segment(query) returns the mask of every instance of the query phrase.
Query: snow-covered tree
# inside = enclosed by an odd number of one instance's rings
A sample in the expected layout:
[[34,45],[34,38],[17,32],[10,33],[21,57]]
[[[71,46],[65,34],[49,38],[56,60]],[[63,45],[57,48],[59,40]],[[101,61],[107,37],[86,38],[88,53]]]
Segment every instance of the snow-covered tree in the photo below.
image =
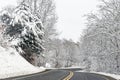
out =
[[1,21],[7,26],[5,30],[5,34],[10,36],[12,45],[13,45],[17,48],[18,52],[20,48],[21,48],[23,52],[22,53],[22,54],[28,61],[32,60],[29,58],[32,57],[33,54],[38,54],[42,53],[43,49],[42,45],[43,41],[43,39],[42,41],[44,33],[43,30],[43,26],[41,20],[36,17],[38,16],[33,15],[27,4],[23,3],[22,3],[17,7],[15,8],[10,17],[8,14],[4,13],[1,16]]
[[43,22],[45,37],[44,35],[45,42],[47,42],[45,41],[55,37],[57,34],[55,27],[55,25],[57,21],[57,17],[56,13],[55,9],[56,11],[56,7],[54,1],[55,0],[19,0],[19,3],[23,2],[27,3],[30,7],[30,9],[32,12],[32,14],[36,15],[40,20],[41,18],[42,24]]
[[86,62],[92,63],[89,66],[89,68],[90,70],[101,71],[113,73],[119,73],[120,71],[120,63],[119,65],[120,57],[120,11],[120,1],[118,0],[112,0],[106,1],[108,0],[102,0],[101,5],[99,5],[99,12],[97,14],[93,13],[87,15],[88,24],[87,22],[87,24],[88,28],[87,28],[83,37],[82,44],[82,49],[81,49],[84,55],[85,53],[86,57],[86,60],[89,60]]
[[79,46],[77,46],[77,43],[76,43],[71,40],[67,40],[53,39],[55,40],[51,40],[53,41],[51,45],[50,45],[51,47],[50,51],[47,53],[46,54],[45,59],[46,57],[46,62],[50,64],[52,68],[53,67],[59,68],[62,67],[68,67],[75,66],[79,66],[78,62],[79,63],[78,59],[79,57]]
[[[57,17],[56,13],[55,9],[56,11],[55,7],[56,9],[55,5],[54,0],[19,0],[19,3],[23,2],[27,3],[30,7],[30,10],[33,12],[31,13],[35,15],[40,19],[41,19],[42,22],[44,27],[44,37],[43,35],[44,43],[43,44],[45,48],[44,53],[47,57],[47,53],[51,52],[52,51],[53,51],[52,45],[53,46],[52,44],[54,44],[54,40],[52,39],[56,38],[57,34],[58,35],[56,31],[56,25],[55,25],[57,21]],[[45,59],[44,61],[46,61]],[[42,58],[42,55],[41,56]]]

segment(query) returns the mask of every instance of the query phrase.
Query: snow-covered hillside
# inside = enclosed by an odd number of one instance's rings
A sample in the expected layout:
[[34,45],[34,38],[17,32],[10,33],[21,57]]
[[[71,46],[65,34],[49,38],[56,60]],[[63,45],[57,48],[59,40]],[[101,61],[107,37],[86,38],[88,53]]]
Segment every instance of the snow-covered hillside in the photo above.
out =
[[42,68],[35,67],[33,66],[29,63],[22,57],[17,53],[15,49],[10,47],[8,48],[4,48],[0,46],[0,78],[5,78],[9,77],[22,75],[34,73],[44,71],[45,69],[41,67]]

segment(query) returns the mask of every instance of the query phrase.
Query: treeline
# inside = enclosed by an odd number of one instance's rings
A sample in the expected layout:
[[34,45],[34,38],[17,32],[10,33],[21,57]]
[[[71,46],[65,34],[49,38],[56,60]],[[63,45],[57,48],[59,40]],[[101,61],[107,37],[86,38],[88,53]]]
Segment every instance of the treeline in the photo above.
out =
[[84,32],[84,34],[81,38],[80,42],[81,50],[80,50],[82,55],[84,55],[84,59],[83,60],[86,64],[86,70],[91,71],[96,71],[112,73],[120,74],[120,0],[102,0],[100,5],[99,6],[99,11],[96,13],[91,13],[87,15],[87,28]]
[[0,35],[0,45],[5,46],[6,46],[7,42],[11,41],[15,41],[18,40],[16,44],[12,44],[12,47],[15,47],[22,56],[32,64],[36,66],[41,66],[58,68],[65,67],[80,66],[78,67],[83,68],[87,71],[96,71],[112,73],[120,74],[120,1],[118,0],[113,0],[105,1],[107,0],[102,0],[100,5],[98,6],[98,10],[99,9],[97,13],[91,13],[86,15],[87,19],[87,27],[84,31],[82,36],[81,37],[79,42],[75,43],[74,41],[70,40],[64,40],[66,39],[61,40],[57,38],[58,34],[55,28],[56,26],[57,20],[58,18],[55,11],[55,4],[53,0],[20,0],[18,3],[18,7],[7,7],[2,10],[8,11],[0,14],[0,22],[1,24],[0,29],[0,33],[4,35]]
[[79,54],[80,50],[79,52],[80,48],[79,50],[79,44],[74,42],[71,40],[65,40],[55,39],[51,40],[44,52],[44,57],[40,59],[43,59],[43,63],[45,67],[46,66],[47,68],[46,63],[50,64],[50,67],[58,68],[65,67],[78,66],[79,62],[79,56],[80,56]]

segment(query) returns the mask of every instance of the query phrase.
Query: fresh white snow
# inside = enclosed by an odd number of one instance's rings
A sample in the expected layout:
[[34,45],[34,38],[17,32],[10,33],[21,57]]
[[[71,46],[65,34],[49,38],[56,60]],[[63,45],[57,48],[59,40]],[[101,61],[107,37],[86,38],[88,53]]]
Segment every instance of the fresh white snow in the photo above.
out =
[[110,73],[98,72],[90,72],[93,73],[100,74],[104,75],[109,76],[118,80],[120,80],[120,75],[110,74]]
[[17,53],[15,49],[11,47],[5,48],[4,48],[0,46],[0,78],[4,78],[16,76],[30,74],[44,71],[46,69],[42,67],[35,67],[33,66],[29,63],[21,56]]

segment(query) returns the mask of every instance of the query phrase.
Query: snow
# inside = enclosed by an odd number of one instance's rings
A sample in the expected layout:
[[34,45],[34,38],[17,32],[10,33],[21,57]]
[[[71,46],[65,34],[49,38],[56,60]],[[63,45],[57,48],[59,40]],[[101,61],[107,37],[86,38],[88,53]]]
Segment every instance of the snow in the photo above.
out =
[[47,68],[51,68],[51,65],[48,63],[46,63],[45,66]]
[[[11,16],[6,10],[0,13],[0,17],[3,17],[4,20],[1,19],[1,24],[3,24],[4,22],[5,26],[3,26],[7,29],[6,27],[8,27],[7,25],[14,27],[22,27],[20,28],[24,27],[24,29],[18,36],[18,34],[14,36],[14,35],[12,37],[8,35],[4,35],[6,37],[4,40],[3,35],[3,33],[1,32],[4,32],[2,28],[2,25],[0,25],[1,30],[0,35],[1,33],[0,38],[0,78],[5,78],[9,77],[18,76],[22,75],[35,73],[44,71],[46,69],[42,67],[35,67],[25,60],[20,54],[23,51],[21,47],[19,47],[18,46],[19,43],[24,41],[22,40],[24,39],[19,38],[22,36],[23,38],[23,36],[27,39],[29,39],[25,37],[26,34],[29,35],[28,32],[30,32],[34,34],[37,38],[36,39],[37,43],[40,43],[43,41],[37,36],[42,35],[45,33],[39,28],[43,28],[42,22],[32,14],[31,13],[30,9],[29,8],[26,4],[22,4],[17,7],[16,8],[11,14]],[[18,52],[16,51],[15,47],[16,45],[18,48]],[[21,26],[17,26],[14,24],[21,24]],[[4,45],[6,41],[6,45],[4,46],[2,46],[3,43]],[[7,16],[8,16],[10,17],[8,18],[4,18]],[[4,15],[5,15],[7,15],[5,17]],[[9,21],[8,21],[9,19],[11,20]],[[39,44],[41,46],[42,48],[41,44]],[[37,25],[40,24],[39,26]],[[8,22],[7,24],[7,20]],[[15,34],[17,33],[13,33]]]
[[5,48],[4,48],[0,46],[0,79],[5,78],[16,76],[24,75],[29,74],[40,72],[45,71],[45,68],[41,67],[35,67],[33,66],[29,63],[21,56],[17,53],[15,49],[11,47]]
[[18,45],[18,44],[20,41],[21,40],[17,38],[17,39],[12,40],[10,43],[10,45]]
[[0,15],[5,15],[3,14],[11,15],[8,13],[9,12],[5,10],[1,12]]
[[118,80],[120,80],[120,75],[111,74],[109,73],[97,72],[90,72],[92,73],[101,74],[102,75],[109,76]]

